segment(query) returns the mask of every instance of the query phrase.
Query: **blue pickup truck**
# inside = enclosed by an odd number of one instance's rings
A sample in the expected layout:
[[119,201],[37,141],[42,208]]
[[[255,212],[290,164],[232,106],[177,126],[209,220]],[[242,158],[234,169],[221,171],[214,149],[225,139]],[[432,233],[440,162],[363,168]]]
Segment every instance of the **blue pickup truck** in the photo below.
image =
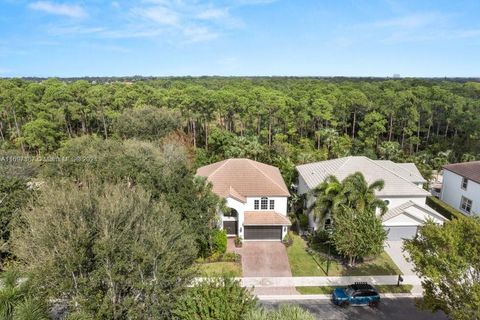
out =
[[378,292],[374,287],[367,283],[355,283],[346,287],[342,288],[337,288],[333,291],[332,296],[332,302],[337,305],[344,307],[351,305],[367,305],[371,307],[377,307],[380,301],[380,296]]

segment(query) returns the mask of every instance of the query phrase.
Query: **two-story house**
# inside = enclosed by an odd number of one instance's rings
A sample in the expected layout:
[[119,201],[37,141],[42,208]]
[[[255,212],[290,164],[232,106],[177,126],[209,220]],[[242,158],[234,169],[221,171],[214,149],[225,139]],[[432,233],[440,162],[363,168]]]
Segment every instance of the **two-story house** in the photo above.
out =
[[471,162],[460,163],[445,165],[443,168],[443,178],[440,199],[446,203],[467,215],[476,215],[480,214],[480,161],[473,161]]
[[230,210],[226,212],[219,212],[220,220],[220,228],[226,230],[228,236],[238,236],[245,240],[282,240],[286,235],[291,224],[287,214],[287,202],[290,194],[278,168],[248,159],[229,159],[202,167],[197,170],[197,175],[204,177],[212,184],[212,191],[226,200],[226,205]]
[[316,219],[310,209],[316,200],[311,191],[324,181],[331,174],[341,181],[355,172],[361,172],[369,184],[377,180],[381,180],[385,182],[382,190],[376,192],[376,197],[383,200],[387,204],[388,210],[382,217],[383,226],[388,232],[388,240],[395,240],[409,239],[415,236],[419,227],[423,225],[428,218],[441,225],[445,221],[444,217],[426,205],[426,197],[431,194],[422,188],[426,181],[413,163],[397,163],[387,160],[372,160],[363,156],[351,156],[347,157],[296,166],[298,177],[297,191],[299,195],[305,195],[305,202],[304,206],[309,217],[310,228],[316,229],[330,223],[328,216],[323,223]]

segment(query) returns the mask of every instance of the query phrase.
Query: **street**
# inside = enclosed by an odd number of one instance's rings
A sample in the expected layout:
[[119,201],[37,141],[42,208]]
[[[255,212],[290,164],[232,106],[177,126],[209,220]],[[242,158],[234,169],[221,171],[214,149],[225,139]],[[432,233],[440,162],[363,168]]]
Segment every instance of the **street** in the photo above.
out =
[[363,320],[379,319],[398,320],[412,319],[413,320],[443,320],[448,318],[442,313],[437,313],[433,314],[427,311],[420,311],[415,305],[415,300],[411,298],[397,298],[393,299],[383,298],[379,307],[375,309],[367,307],[357,307],[351,306],[346,308],[342,308],[334,305],[328,300],[313,300],[269,301],[260,301],[261,305],[267,308],[277,308],[281,305],[285,304],[298,305],[314,314],[317,319],[327,320],[342,320],[346,319]]

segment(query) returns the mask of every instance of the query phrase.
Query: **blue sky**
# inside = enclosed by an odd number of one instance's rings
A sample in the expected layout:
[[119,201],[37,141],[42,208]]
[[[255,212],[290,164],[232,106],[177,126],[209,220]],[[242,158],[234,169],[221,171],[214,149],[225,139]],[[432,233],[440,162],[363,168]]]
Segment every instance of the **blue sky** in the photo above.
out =
[[173,75],[283,75],[306,76],[390,76],[396,73],[406,76],[457,76],[480,77],[480,0],[309,0],[177,0],[103,1],[99,0],[49,1],[0,0],[0,76],[107,76],[140,75],[168,76]]

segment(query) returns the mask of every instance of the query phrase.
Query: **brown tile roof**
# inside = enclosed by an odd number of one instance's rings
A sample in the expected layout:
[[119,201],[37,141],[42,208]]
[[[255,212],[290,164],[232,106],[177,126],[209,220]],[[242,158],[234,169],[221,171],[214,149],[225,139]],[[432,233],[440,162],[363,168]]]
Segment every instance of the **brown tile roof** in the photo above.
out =
[[475,182],[480,183],[480,161],[471,161],[473,162],[468,162],[452,164],[446,165],[442,167],[447,170],[455,173],[459,175]]
[[244,214],[244,226],[251,225],[286,225],[290,226],[291,223],[288,217],[272,211],[245,211]]
[[197,175],[205,177],[212,183],[214,192],[221,197],[231,196],[244,202],[244,198],[248,196],[291,196],[278,168],[248,159],[229,159],[202,167],[197,170]]

